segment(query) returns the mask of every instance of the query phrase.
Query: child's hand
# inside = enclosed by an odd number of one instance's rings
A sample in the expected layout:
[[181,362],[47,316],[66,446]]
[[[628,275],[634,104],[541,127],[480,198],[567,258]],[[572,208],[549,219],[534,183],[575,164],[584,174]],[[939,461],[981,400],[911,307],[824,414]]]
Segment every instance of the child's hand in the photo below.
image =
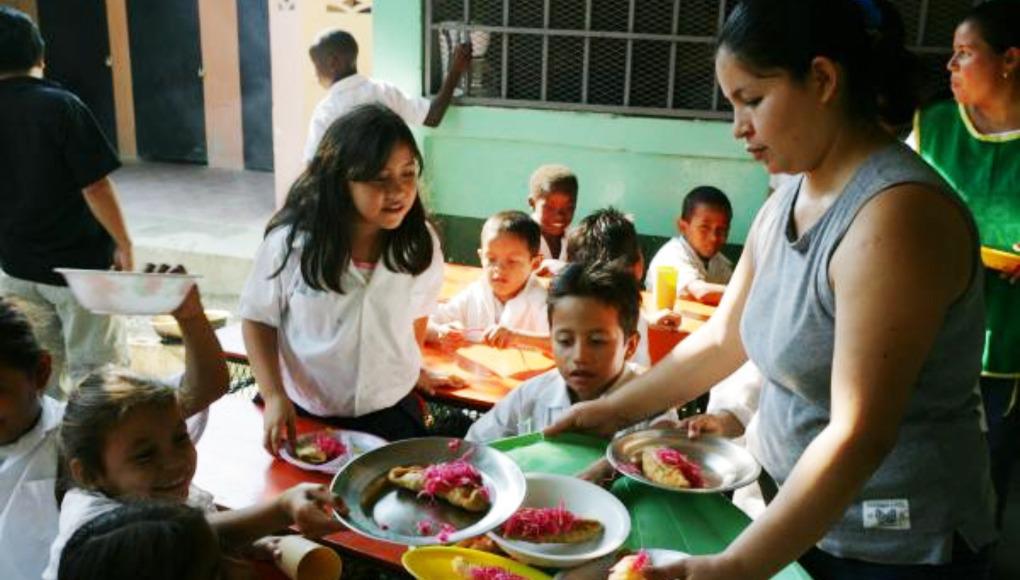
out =
[[466,342],[464,331],[462,325],[456,322],[438,325],[435,327],[436,339],[443,347],[454,348]]
[[580,472],[576,474],[577,478],[594,483],[602,487],[609,487],[616,478],[617,474],[611,463],[607,459],[603,458],[594,462]]
[[296,431],[296,412],[292,402],[284,395],[268,397],[264,396],[265,407],[263,411],[264,429],[264,448],[275,456],[279,455],[281,444],[285,441],[291,455],[296,456],[294,445],[297,438]]
[[438,375],[430,372],[423,368],[420,372],[418,381],[415,387],[427,395],[435,395],[438,390],[449,390],[465,388],[468,386],[465,380],[461,377],[457,375]]
[[537,276],[544,277],[551,277],[556,275],[566,266],[565,262],[555,259],[543,259],[539,268],[535,273]]
[[345,528],[333,515],[334,510],[341,514],[347,514],[347,508],[341,499],[335,496],[323,485],[319,484],[303,483],[295,486],[282,493],[277,499],[277,506],[294,524],[303,535],[310,537],[319,537],[340,531]]
[[728,411],[715,414],[701,414],[680,421],[678,428],[687,430],[688,438],[695,439],[704,434],[718,435],[729,438],[739,437],[744,431],[744,427],[736,417]]
[[665,327],[673,329],[679,328],[682,321],[682,318],[680,314],[669,309],[661,309],[648,316],[648,322],[650,326],[656,326]]
[[270,560],[275,562],[279,562],[282,556],[279,546],[281,536],[266,536],[253,542],[249,549],[244,552],[245,555],[253,559],[260,560]]
[[484,336],[484,341],[486,345],[501,349],[510,347],[514,340],[515,336],[513,332],[509,329],[500,325],[493,325],[486,330]]

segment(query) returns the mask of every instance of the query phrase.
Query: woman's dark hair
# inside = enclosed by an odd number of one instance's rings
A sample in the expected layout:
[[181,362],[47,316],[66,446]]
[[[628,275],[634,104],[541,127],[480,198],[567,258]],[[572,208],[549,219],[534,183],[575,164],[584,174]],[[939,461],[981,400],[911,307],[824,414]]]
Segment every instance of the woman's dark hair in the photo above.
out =
[[27,373],[32,373],[36,370],[45,351],[39,344],[35,336],[31,325],[25,316],[8,300],[0,297],[0,364]]
[[[119,424],[128,413],[137,408],[153,405],[159,406],[175,405],[177,401],[175,389],[127,370],[110,367],[105,367],[88,375],[71,394],[67,402],[59,432],[59,447],[64,463],[78,458],[87,477],[94,477],[103,473],[102,455],[109,431]],[[66,481],[60,483],[60,490],[65,491],[70,485]],[[73,482],[82,486],[88,482]]]
[[1010,47],[1020,47],[1020,3],[1013,0],[991,0],[974,7],[963,20],[976,26],[981,37],[994,51],[1000,54],[1005,53]]
[[617,310],[619,324],[626,338],[636,334],[641,300],[640,288],[636,279],[632,273],[604,262],[575,262],[567,265],[551,282],[547,298],[549,320],[551,325],[555,306],[562,299],[568,297],[577,297],[592,298]]
[[[140,502],[125,505],[100,515],[87,522],[73,534],[63,549],[58,570],[58,578],[62,580],[125,580],[139,578],[154,580],[198,579],[208,573],[210,580],[218,565],[218,546],[207,545],[216,538],[201,511],[181,504],[156,502]],[[216,556],[217,562],[209,562]]]
[[720,44],[752,68],[764,71],[778,69],[786,70],[796,80],[804,80],[810,72],[812,60],[817,57],[829,58],[843,68],[846,80],[845,103],[850,114],[855,118],[874,119],[894,127],[910,121],[918,103],[921,72],[920,61],[904,47],[904,23],[894,6],[886,0],[742,0],[728,17],[720,35]]
[[[311,288],[342,293],[341,278],[351,262],[353,229],[358,216],[351,194],[349,181],[374,181],[386,165],[395,146],[402,144],[410,148],[418,164],[422,167],[422,157],[411,132],[402,119],[385,106],[372,104],[359,106],[335,121],[325,133],[311,162],[290,189],[284,207],[270,219],[266,234],[277,228],[290,227],[286,242],[287,249],[282,263],[286,264],[297,242],[301,243],[301,273],[306,284]],[[433,244],[428,224],[428,217],[419,192],[401,224],[393,231],[383,231],[383,262],[390,271],[417,275],[428,269],[433,257]],[[271,276],[279,275],[282,267]]]
[[567,260],[571,262],[599,262],[621,268],[632,268],[643,259],[642,252],[635,227],[632,221],[620,211],[612,207],[608,207],[596,211],[582,219],[576,227],[569,231],[567,243]]
[[28,15],[18,10],[8,7],[0,6],[0,73],[9,73],[26,71],[39,64],[43,56],[45,45],[38,28]]
[[694,188],[685,196],[682,206],[681,218],[685,220],[690,220],[694,212],[699,205],[705,205],[719,210],[726,214],[728,219],[732,219],[733,212],[731,203],[725,193],[713,186],[703,185]]

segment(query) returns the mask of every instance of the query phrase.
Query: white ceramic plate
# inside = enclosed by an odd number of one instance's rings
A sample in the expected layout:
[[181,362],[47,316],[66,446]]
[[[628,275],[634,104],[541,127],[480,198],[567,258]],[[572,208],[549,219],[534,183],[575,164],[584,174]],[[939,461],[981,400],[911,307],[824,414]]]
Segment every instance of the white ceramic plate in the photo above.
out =
[[[517,510],[525,496],[525,478],[519,467],[504,453],[486,446],[461,440],[441,437],[429,437],[397,441],[368,452],[346,464],[332,481],[331,490],[343,499],[349,509],[348,515],[338,517],[352,530],[367,537],[405,545],[431,545],[456,542],[483,534],[500,524]],[[466,455],[472,465],[481,473],[483,484],[489,495],[491,504],[487,512],[470,512],[442,501],[420,498],[413,492],[397,488],[388,483],[386,477],[390,469],[397,466],[424,465],[450,461]],[[423,533],[417,526],[428,521],[432,530]],[[440,534],[442,524],[452,527],[448,534]]]
[[[332,436],[346,447],[347,452],[331,460],[321,464],[316,464],[305,462],[291,455],[285,445],[281,451],[280,455],[285,461],[303,469],[333,474],[337,473],[345,465],[353,459],[367,452],[387,444],[386,440],[375,435],[358,431],[344,430],[329,430]],[[317,432],[303,434],[299,437],[314,436]]]
[[580,517],[599,520],[605,528],[601,536],[591,541],[575,544],[554,543],[542,544],[506,539],[499,535],[498,530],[488,534],[502,549],[516,559],[532,565],[555,568],[571,568],[611,553],[621,546],[630,533],[631,521],[627,509],[612,493],[596,485],[574,477],[548,474],[530,473],[525,476],[527,483],[527,494],[521,507],[556,507],[562,502],[565,508]]
[[170,313],[180,305],[199,276],[190,274],[172,273],[152,273],[58,268],[54,270],[64,276],[73,294],[81,305],[92,312],[103,314],[142,315],[154,315]]

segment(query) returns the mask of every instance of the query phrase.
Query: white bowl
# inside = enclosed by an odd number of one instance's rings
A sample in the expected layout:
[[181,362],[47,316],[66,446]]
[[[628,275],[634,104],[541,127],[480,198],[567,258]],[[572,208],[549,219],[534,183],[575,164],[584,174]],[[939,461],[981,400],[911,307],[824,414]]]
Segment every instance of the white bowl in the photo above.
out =
[[571,568],[613,552],[625,542],[629,534],[631,525],[630,515],[622,502],[609,492],[595,484],[570,476],[530,473],[526,477],[527,493],[521,507],[556,507],[562,502],[565,508],[580,517],[600,520],[604,527],[603,533],[598,539],[578,544],[542,544],[504,539],[496,530],[488,534],[504,551],[520,561],[537,566],[556,568]]
[[125,272],[106,270],[90,270],[63,268],[56,268],[66,279],[72,292],[83,307],[96,313],[105,314],[140,315],[154,315],[170,313],[180,305],[199,276],[189,274]]

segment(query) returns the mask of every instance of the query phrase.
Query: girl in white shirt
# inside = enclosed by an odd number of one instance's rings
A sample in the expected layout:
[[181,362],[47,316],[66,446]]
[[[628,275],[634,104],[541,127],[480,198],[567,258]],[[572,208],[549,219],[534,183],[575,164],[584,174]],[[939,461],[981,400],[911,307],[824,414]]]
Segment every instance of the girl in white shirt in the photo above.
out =
[[272,218],[240,301],[245,343],[265,407],[265,447],[275,455],[283,441],[294,444],[296,408],[342,427],[372,432],[390,440],[425,435],[421,401],[412,391],[422,377],[420,344],[426,333],[427,319],[442,287],[443,261],[439,242],[430,228],[418,188],[422,158],[409,129],[400,117],[381,105],[364,105],[339,118],[326,132],[313,159],[291,189],[284,207]]

